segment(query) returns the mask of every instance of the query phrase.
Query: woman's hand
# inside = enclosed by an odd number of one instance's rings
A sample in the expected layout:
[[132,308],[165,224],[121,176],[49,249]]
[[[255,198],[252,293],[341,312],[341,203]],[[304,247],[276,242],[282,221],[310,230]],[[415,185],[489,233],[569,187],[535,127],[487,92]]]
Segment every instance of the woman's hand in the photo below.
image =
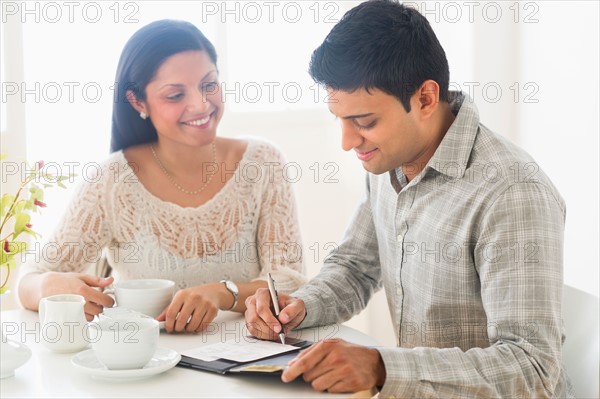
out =
[[223,283],[211,283],[203,285],[196,286],[180,290],[175,295],[171,303],[156,319],[160,321],[165,321],[165,328],[167,332],[184,332],[191,333],[204,331],[214,319],[225,301],[232,300],[225,295],[232,296],[224,287]]
[[41,281],[41,294],[40,298],[58,294],[75,294],[83,296],[86,301],[84,308],[87,320],[90,321],[97,315],[103,312],[104,307],[112,307],[114,303],[114,299],[108,295],[104,294],[101,290],[113,283],[113,277],[103,278],[80,273],[70,273],[48,272],[40,275]]

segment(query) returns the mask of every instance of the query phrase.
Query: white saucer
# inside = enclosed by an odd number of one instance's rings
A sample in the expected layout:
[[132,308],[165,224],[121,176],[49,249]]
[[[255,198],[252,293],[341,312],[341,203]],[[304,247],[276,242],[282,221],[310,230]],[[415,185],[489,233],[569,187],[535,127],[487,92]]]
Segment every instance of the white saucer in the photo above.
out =
[[91,349],[83,351],[77,354],[71,359],[71,363],[80,370],[94,377],[103,379],[120,380],[131,380],[143,378],[158,374],[173,368],[181,360],[181,355],[172,349],[162,348],[158,348],[149,363],[140,369],[120,370],[110,370],[103,366],[97,358],[93,350]]
[[4,335],[2,335],[2,340],[0,343],[0,379],[6,378],[14,375],[14,371],[28,361],[32,354],[31,350],[25,344],[15,341],[9,339],[5,339]]

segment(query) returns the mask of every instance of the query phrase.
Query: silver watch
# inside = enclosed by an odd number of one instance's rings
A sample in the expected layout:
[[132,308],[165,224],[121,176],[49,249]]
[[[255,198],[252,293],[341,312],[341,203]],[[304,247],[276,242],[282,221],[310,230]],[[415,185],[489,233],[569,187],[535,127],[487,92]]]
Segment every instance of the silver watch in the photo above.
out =
[[239,290],[237,286],[233,281],[229,280],[221,280],[220,282],[224,284],[227,290],[232,294],[234,299],[233,304],[229,309],[223,309],[226,310],[233,310],[236,306],[238,302],[238,300]]

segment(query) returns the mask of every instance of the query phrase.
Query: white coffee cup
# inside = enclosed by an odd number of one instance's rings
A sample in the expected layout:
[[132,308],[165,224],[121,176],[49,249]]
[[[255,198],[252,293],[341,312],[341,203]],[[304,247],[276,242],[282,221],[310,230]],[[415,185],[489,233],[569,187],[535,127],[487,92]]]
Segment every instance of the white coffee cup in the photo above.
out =
[[[158,279],[139,279],[133,280],[120,281],[112,286],[116,301],[116,306],[133,310],[154,318],[158,316],[171,302],[175,291],[175,284],[172,280]],[[111,293],[108,290],[104,292]]]
[[158,347],[159,333],[159,322],[153,319],[144,317],[138,317],[130,320],[103,318],[96,322],[90,324],[92,347],[99,361],[110,370],[140,369],[144,367],[152,358]]

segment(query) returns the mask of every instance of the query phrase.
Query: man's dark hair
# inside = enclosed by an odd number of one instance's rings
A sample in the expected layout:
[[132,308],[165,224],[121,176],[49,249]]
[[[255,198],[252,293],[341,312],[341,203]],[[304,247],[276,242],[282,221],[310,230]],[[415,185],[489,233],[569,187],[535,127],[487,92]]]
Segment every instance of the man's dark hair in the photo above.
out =
[[309,71],[311,76],[316,82],[332,89],[350,92],[363,88],[367,90],[375,88],[396,97],[403,105],[406,111],[410,113],[410,98],[425,80],[435,80],[440,87],[440,100],[448,102],[449,68],[445,53],[428,21],[416,10],[391,0],[372,0],[360,4],[346,13],[334,27],[321,45],[312,54]]

